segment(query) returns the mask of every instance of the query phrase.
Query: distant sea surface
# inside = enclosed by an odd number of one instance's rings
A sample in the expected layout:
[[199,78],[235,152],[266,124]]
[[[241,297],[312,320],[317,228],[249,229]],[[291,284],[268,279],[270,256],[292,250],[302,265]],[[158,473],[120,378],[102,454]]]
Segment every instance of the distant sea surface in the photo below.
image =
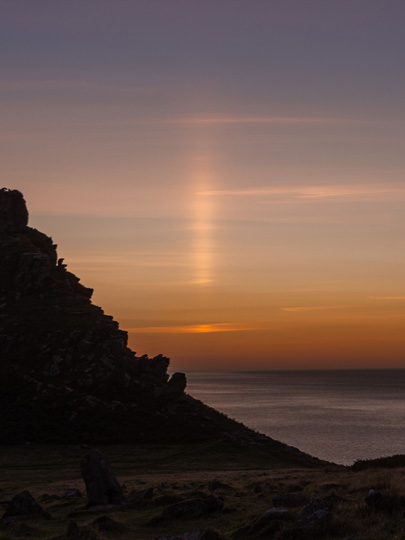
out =
[[405,370],[273,371],[226,372],[222,371],[187,371],[187,391],[192,396],[252,428],[319,458],[338,463],[348,465],[359,459],[368,459],[397,454],[405,454],[405,374]]

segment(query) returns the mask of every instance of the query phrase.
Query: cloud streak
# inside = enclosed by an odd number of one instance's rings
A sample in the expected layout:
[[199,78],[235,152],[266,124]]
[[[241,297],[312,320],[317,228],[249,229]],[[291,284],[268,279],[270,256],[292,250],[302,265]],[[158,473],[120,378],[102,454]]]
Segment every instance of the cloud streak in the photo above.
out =
[[238,124],[265,124],[288,125],[311,124],[338,124],[347,123],[347,119],[327,117],[295,117],[273,116],[248,116],[236,115],[234,116],[210,116],[188,117],[169,119],[165,121],[169,123],[200,125],[215,125]]
[[206,333],[229,332],[251,331],[265,329],[261,327],[249,325],[245,323],[214,323],[212,324],[203,324],[179,326],[168,326],[136,328],[130,328],[126,330],[130,333],[153,334],[159,333],[170,334],[197,334]]
[[199,195],[210,196],[256,197],[264,196],[311,201],[332,199],[333,200],[380,200],[387,197],[405,197],[405,187],[400,185],[388,185],[381,187],[366,185],[357,186],[349,185],[325,185],[321,186],[283,187],[272,187],[241,189],[215,190],[207,190],[198,192]]
[[342,308],[342,306],[303,306],[299,307],[287,307],[281,308],[282,311],[291,312],[298,312],[296,313],[315,311],[329,310],[338,309]]
[[369,296],[368,298],[370,299],[379,300],[405,300],[405,296]]

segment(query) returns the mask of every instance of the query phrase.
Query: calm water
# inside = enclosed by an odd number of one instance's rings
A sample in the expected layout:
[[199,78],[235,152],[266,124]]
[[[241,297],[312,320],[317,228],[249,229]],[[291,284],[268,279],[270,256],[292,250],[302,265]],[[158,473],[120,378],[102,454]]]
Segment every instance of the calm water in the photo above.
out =
[[343,464],[350,464],[359,459],[367,459],[396,454],[405,454],[405,370],[336,371],[290,371],[238,372],[196,371],[187,373],[189,394],[250,427],[320,458]]

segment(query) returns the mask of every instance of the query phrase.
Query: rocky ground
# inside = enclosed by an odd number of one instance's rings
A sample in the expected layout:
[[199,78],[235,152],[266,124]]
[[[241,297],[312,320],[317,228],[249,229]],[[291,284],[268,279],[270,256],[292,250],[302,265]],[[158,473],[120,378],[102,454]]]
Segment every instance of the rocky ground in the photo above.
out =
[[[86,491],[89,476],[82,464],[93,450],[76,446],[36,446],[0,447],[1,486],[0,497],[0,539],[35,538],[47,540],[109,540],[231,540],[246,539],[305,540],[319,539],[382,540],[405,540],[405,467],[390,469],[375,466],[359,471],[332,465],[309,469],[276,465],[259,448],[250,448],[243,453],[221,443],[211,445],[135,446],[127,445],[105,446],[100,450],[109,460],[112,475],[117,482],[109,492],[109,478],[105,490],[99,482]],[[98,492],[103,498],[108,491],[114,500],[97,499]]]

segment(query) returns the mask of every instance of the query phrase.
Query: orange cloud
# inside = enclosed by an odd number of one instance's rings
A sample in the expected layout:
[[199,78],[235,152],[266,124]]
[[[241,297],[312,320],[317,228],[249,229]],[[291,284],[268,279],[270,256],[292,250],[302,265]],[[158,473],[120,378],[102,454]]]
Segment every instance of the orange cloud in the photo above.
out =
[[340,309],[343,306],[304,306],[300,307],[288,307],[282,308],[281,307],[282,311],[293,312],[304,312],[322,310]]
[[212,324],[202,324],[181,326],[177,326],[134,328],[126,329],[130,333],[150,333],[185,334],[195,334],[221,332],[234,332],[258,330],[263,329],[263,327],[249,326],[244,323],[214,323]]

